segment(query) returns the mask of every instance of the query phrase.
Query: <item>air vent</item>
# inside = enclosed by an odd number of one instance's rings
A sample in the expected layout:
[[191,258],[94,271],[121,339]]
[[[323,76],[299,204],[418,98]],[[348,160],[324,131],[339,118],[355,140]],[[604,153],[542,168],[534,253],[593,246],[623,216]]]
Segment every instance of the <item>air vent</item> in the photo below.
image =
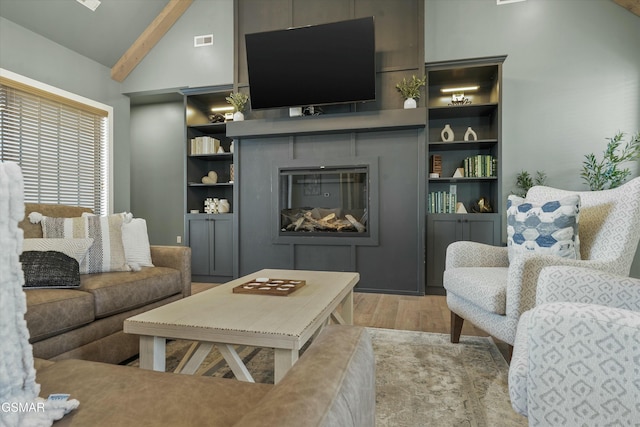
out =
[[91,10],[94,12],[101,3],[100,0],[75,0],[79,3],[85,6]]
[[210,34],[209,35],[205,35],[195,36],[194,39],[194,47],[201,47],[211,45],[213,45],[213,36],[214,35]]

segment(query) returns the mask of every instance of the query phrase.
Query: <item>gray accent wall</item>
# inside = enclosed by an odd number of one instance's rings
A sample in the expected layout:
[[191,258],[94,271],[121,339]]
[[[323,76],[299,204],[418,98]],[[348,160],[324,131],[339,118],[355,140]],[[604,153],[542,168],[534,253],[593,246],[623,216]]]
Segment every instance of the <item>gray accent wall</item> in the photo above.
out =
[[184,239],[184,189],[185,121],[184,104],[181,96],[176,95],[177,101],[131,106],[131,163],[136,166],[131,168],[131,212],[137,217],[146,219],[151,244],[162,245],[177,245],[176,235]]

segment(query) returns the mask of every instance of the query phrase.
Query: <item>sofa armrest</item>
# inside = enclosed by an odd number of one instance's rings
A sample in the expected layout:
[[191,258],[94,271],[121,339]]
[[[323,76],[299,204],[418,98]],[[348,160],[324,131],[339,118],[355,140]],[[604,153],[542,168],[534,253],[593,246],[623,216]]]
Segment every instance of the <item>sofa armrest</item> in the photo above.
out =
[[640,335],[640,313],[591,304],[569,303],[542,304],[531,311],[526,333],[528,344],[526,389],[528,422],[530,426],[549,425],[550,419],[554,425],[622,425],[640,419],[640,390],[634,382],[637,378],[637,362],[640,358],[638,339]]
[[153,245],[150,247],[151,251],[151,256],[154,266],[173,268],[181,272],[182,290],[183,297],[191,296],[191,248],[186,246],[165,246]]
[[640,312],[640,279],[630,278],[592,269],[576,267],[546,267],[541,271],[538,282],[537,305],[552,302],[571,302],[590,303]]
[[470,241],[457,241],[448,246],[446,252],[446,269],[462,267],[508,267],[509,264],[507,247],[494,246]]
[[367,427],[375,425],[375,361],[370,337],[365,328],[353,326],[332,325],[325,328],[299,360],[277,385],[248,413],[235,425],[246,427],[279,426],[277,427],[320,426],[358,426]]

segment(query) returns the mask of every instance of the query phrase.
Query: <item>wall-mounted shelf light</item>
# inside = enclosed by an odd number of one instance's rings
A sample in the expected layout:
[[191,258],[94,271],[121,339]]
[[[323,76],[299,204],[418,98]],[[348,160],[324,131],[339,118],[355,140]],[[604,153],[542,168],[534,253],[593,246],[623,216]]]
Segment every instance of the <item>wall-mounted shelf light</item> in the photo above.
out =
[[441,91],[443,93],[451,93],[452,98],[452,105],[456,105],[467,104],[471,102],[466,98],[464,96],[465,91],[474,91],[479,89],[479,85],[470,85],[468,86],[454,87],[446,88],[442,88]]
[[222,107],[215,107],[211,108],[212,113],[213,112],[218,112],[231,111],[235,110],[233,106],[224,106]]

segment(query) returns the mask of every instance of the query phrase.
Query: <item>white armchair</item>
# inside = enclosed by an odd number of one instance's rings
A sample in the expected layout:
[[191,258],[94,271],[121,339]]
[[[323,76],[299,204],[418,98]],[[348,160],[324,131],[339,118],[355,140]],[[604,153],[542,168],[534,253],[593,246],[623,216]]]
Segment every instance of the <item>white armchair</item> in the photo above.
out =
[[613,190],[574,192],[542,186],[531,187],[527,195],[528,200],[539,201],[562,198],[571,194],[580,194],[581,206],[579,220],[579,232],[581,260],[575,260],[548,255],[526,254],[515,257],[510,264],[506,247],[496,247],[473,242],[462,241],[453,243],[447,248],[446,261],[443,283],[447,293],[447,303],[451,312],[451,342],[458,343],[464,319],[468,320],[491,335],[513,346],[518,321],[522,313],[535,306],[536,286],[540,270],[545,266],[562,265],[590,268],[628,276],[640,238],[640,176]]
[[528,419],[530,426],[591,425],[636,425],[640,419],[640,280],[589,269],[570,267],[547,267],[541,271],[538,283],[537,307],[523,314],[519,322],[509,374],[509,390],[513,408]]

